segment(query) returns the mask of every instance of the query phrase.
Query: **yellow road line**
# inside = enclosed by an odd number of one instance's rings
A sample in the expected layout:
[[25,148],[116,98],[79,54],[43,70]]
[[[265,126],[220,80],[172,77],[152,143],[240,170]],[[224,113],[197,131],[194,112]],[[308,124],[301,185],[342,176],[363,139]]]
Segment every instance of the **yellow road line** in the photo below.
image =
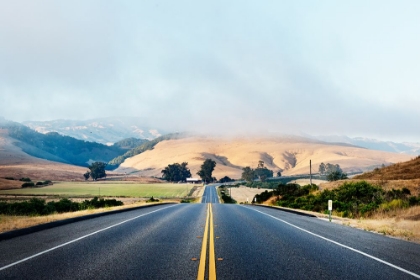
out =
[[216,280],[215,252],[214,251],[214,228],[212,208],[210,202],[207,205],[207,215],[205,228],[203,236],[203,239],[200,259],[199,268],[197,278],[197,280],[201,280],[205,279],[205,272],[207,252],[207,242],[209,234],[209,224],[210,226],[209,259],[209,280]]
[[213,216],[212,207],[210,203],[210,234],[209,253],[209,279],[212,280],[216,280],[216,268],[215,261],[214,242],[214,229]]
[[207,247],[207,239],[208,233],[209,213],[209,205],[208,203],[207,211],[207,215],[205,228],[203,236],[202,247],[201,252],[200,261],[197,279],[198,280],[204,279],[205,275],[205,267],[206,259],[207,251],[206,253]]

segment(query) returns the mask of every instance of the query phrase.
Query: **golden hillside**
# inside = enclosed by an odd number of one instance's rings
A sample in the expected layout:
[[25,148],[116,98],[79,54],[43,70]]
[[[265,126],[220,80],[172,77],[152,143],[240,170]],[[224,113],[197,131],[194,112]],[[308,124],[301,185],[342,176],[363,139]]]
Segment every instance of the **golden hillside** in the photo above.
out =
[[401,162],[388,166],[381,168],[377,168],[371,172],[367,172],[354,178],[361,179],[384,180],[403,180],[420,179],[420,155],[415,158],[405,162]]
[[169,164],[187,162],[192,174],[196,177],[201,165],[206,158],[214,159],[217,164],[213,174],[217,179],[226,176],[233,178],[241,178],[242,167],[249,166],[256,168],[259,160],[264,161],[266,167],[276,172],[281,171],[283,175],[309,174],[309,161],[312,160],[312,171],[317,173],[320,162],[338,164],[345,172],[360,172],[372,169],[377,166],[409,160],[411,156],[380,151],[375,151],[347,145],[343,145],[320,142],[297,137],[259,138],[244,138],[228,139],[193,136],[179,139],[164,141],[156,145],[154,149],[125,160],[116,171],[120,172],[135,173],[145,176],[161,176],[161,170]]

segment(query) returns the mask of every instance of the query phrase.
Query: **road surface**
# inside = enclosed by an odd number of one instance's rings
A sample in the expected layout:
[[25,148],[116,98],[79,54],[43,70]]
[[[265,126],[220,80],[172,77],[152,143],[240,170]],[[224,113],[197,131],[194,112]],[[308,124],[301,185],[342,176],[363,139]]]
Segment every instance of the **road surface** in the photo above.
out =
[[215,197],[215,187],[206,187],[204,203],[191,204],[160,205],[73,223],[6,240],[0,242],[0,279],[216,279],[304,279],[420,279],[420,245],[328,222],[320,219],[298,215],[264,207],[220,204]]

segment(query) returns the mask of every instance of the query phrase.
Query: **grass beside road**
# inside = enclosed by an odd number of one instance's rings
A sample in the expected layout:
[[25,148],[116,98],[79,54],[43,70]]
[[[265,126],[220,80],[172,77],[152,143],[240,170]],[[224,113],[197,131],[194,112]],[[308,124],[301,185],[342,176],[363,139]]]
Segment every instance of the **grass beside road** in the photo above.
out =
[[38,195],[55,196],[53,195],[77,197],[78,196],[97,196],[120,197],[145,197],[166,198],[180,198],[188,195],[193,187],[193,184],[147,184],[131,183],[85,182],[55,182],[54,185],[37,188],[30,188],[6,190],[0,191],[0,195]]
[[127,205],[95,209],[91,209],[73,212],[61,213],[56,213],[48,215],[40,216],[20,216],[0,215],[0,233],[9,231],[19,229],[25,228],[41,224],[77,217],[93,214],[106,212],[116,210],[138,207],[138,206],[154,204],[155,203],[147,203],[144,201],[138,201]]

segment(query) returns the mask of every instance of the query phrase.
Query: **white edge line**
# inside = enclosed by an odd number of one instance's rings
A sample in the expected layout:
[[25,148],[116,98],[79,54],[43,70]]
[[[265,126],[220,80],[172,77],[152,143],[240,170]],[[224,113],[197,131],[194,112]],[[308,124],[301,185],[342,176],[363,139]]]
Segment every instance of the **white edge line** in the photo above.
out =
[[51,248],[38,253],[15,262],[5,266],[1,267],[0,266],[0,271],[11,267],[24,262],[49,252],[65,246],[76,242],[101,232],[112,228],[128,222],[147,215],[166,209],[172,207],[179,205],[177,204],[156,210],[128,219],[113,225],[107,227],[88,234],[75,239]]
[[322,236],[309,231],[299,227],[281,219],[268,214],[255,209],[249,208],[255,211],[270,217],[300,230],[307,233],[327,241],[337,245],[355,252],[372,259],[384,264],[401,271],[419,279],[420,279],[420,275],[417,274],[400,267],[393,264],[385,261],[373,256],[358,250],[348,246],[335,241]]

